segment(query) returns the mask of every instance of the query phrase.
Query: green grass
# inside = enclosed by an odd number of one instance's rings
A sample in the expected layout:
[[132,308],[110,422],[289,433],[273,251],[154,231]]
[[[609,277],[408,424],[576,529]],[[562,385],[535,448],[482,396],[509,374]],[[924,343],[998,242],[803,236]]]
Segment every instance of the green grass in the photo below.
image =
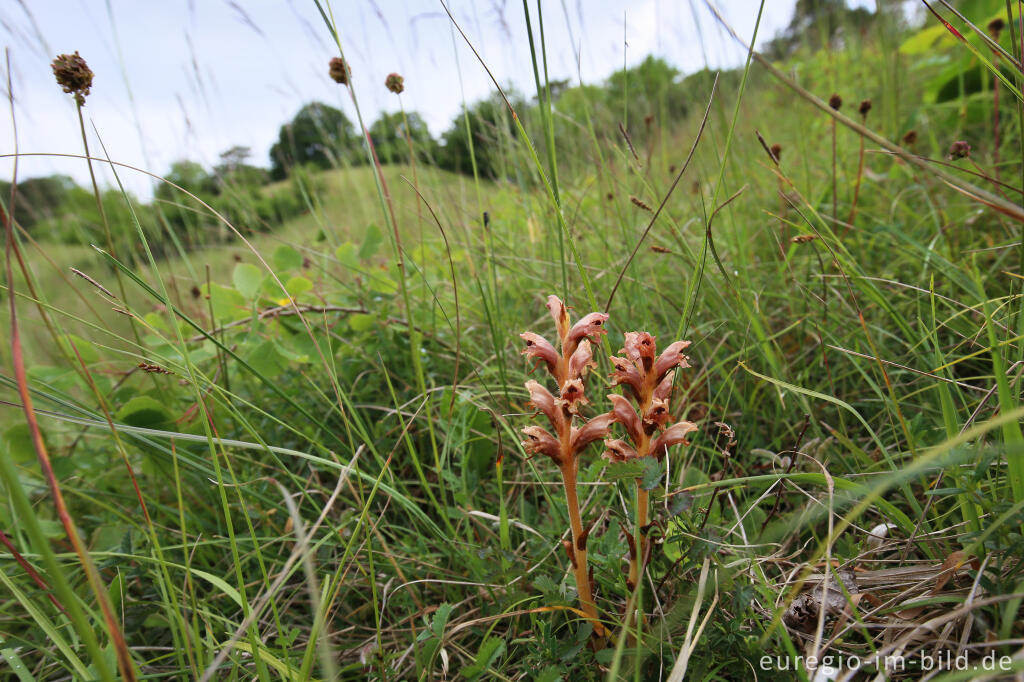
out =
[[[917,129],[916,154],[941,161],[953,139],[970,140],[972,156],[934,174],[868,138],[855,221],[844,222],[858,181],[859,130],[838,124],[833,167],[832,118],[756,63],[722,78],[703,122],[711,87],[694,93],[690,115],[631,129],[632,150],[617,127],[621,109],[594,102],[580,115],[542,106],[499,133],[501,181],[455,175],[424,164],[401,166],[342,168],[317,174],[302,198],[308,211],[269,233],[236,226],[246,237],[161,259],[19,240],[41,301],[31,301],[19,269],[13,275],[28,384],[54,474],[41,471],[6,344],[0,376],[2,474],[0,653],[10,679],[115,679],[114,629],[122,631],[137,675],[149,679],[661,679],[673,669],[703,679],[799,679],[807,673],[759,670],[761,656],[890,654],[892,642],[930,651],[942,626],[954,652],[1014,654],[1021,636],[1022,469],[1020,223],[957,191],[971,182],[1019,206],[1020,131],[1009,92],[1003,89],[999,187],[966,171],[992,175],[991,90],[937,100],[928,79],[963,57],[956,40],[896,54],[906,34],[859,37],[837,54],[801,51],[781,70],[822,101],[838,92],[853,123],[860,99],[874,100],[864,127],[886,141]],[[580,460],[580,495],[600,618],[616,637],[598,641],[578,612],[574,576],[560,541],[569,526],[556,467],[524,456],[519,432],[530,420],[519,332],[555,335],[543,303],[552,292],[564,297],[575,319],[610,300],[608,335],[595,354],[588,415],[607,411],[609,362],[627,330],[646,329],[662,343],[691,338],[691,368],[677,380],[674,413],[699,423],[700,431],[671,453],[651,492],[654,552],[638,592],[625,587],[636,486],[590,448]],[[848,615],[800,624],[788,608],[807,580],[821,580],[828,561],[859,576],[861,595]],[[92,590],[50,499],[56,481],[107,595]],[[529,8],[535,87],[548,93],[542,17]],[[128,300],[110,300],[68,268],[77,268],[110,290],[119,272]],[[885,639],[876,627],[894,609],[905,616]],[[878,524],[892,524],[880,551],[867,536]],[[937,567],[958,560],[959,577],[943,582]],[[647,616],[623,631],[623,614],[638,606]],[[855,590],[829,572],[841,604]],[[783,149],[777,166],[754,131]],[[877,570],[919,571],[889,584]],[[733,428],[738,443],[728,446],[716,422]],[[116,626],[100,616],[104,600],[112,604]]]

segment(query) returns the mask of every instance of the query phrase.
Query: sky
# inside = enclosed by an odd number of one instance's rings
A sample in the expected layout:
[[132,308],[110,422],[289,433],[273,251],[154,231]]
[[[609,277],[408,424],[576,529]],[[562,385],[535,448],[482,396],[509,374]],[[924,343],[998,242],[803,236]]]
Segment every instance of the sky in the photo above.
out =
[[[91,153],[161,174],[177,159],[190,159],[212,168],[221,153],[236,144],[252,148],[252,163],[267,166],[269,149],[283,123],[289,121],[304,103],[316,100],[338,107],[355,123],[356,111],[347,90],[327,78],[327,62],[339,53],[314,0],[0,0],[0,36],[9,54],[14,106],[0,105],[0,156],[0,178],[11,179],[17,141],[19,178],[64,172],[85,186],[90,181],[84,160],[50,156],[83,153],[74,100],[57,87],[49,64],[57,54],[79,51],[96,75],[84,111]],[[321,4],[333,13],[363,119],[367,127],[381,112],[398,110],[399,100],[383,86],[387,74],[398,71],[406,79],[402,101],[407,111],[419,111],[435,136],[444,131],[466,102],[486,97],[493,89],[489,76],[450,22],[440,0],[352,0],[330,3]],[[718,25],[702,0],[541,0],[550,78],[595,83],[651,54],[663,57],[683,72],[742,65],[746,52]],[[499,82],[532,96],[535,89],[522,2],[511,0],[446,0],[448,7]],[[757,13],[755,0],[713,0],[726,20],[741,36],[752,36]],[[767,0],[758,36],[761,45],[789,23],[795,0]],[[119,177],[129,191],[143,199],[151,197],[154,181],[142,173],[126,170]],[[537,0],[528,2],[537,40]],[[4,100],[9,100],[6,76],[0,78]],[[103,170],[100,184],[112,185],[113,177]]]

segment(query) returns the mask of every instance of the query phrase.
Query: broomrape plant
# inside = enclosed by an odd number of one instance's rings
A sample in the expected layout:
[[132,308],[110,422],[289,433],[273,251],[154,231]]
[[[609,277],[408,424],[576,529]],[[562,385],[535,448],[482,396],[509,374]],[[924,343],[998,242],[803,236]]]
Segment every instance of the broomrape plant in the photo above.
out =
[[[602,438],[606,449],[604,457],[614,462],[623,462],[651,456],[660,461],[671,446],[685,442],[685,436],[697,428],[689,420],[671,424],[669,404],[676,367],[689,368],[688,357],[682,353],[690,345],[688,341],[675,341],[660,355],[656,354],[655,338],[645,332],[626,332],[621,356],[611,358],[613,366],[612,385],[620,385],[635,405],[622,395],[609,395],[613,410],[586,420],[579,411],[589,402],[585,394],[585,380],[588,372],[595,367],[592,343],[599,343],[606,330],[607,314],[591,312],[572,325],[565,304],[553,295],[548,297],[547,307],[556,324],[559,350],[539,334],[527,331],[519,335],[527,344],[522,352],[550,374],[557,386],[557,396],[536,380],[526,381],[531,406],[546,417],[554,433],[541,426],[531,425],[522,429],[524,450],[530,455],[545,454],[559,467],[565,493],[572,540],[563,542],[575,576],[582,612],[593,625],[595,636],[605,636],[608,632],[599,619],[593,596],[593,580],[587,565],[587,542],[590,526],[584,527],[578,502],[577,481],[580,454],[593,442]],[[638,481],[635,525],[641,545],[629,537],[630,565],[628,583],[630,590],[635,589],[649,550],[645,539],[648,523],[649,492]],[[609,438],[612,423],[620,423],[626,431],[626,439]]]

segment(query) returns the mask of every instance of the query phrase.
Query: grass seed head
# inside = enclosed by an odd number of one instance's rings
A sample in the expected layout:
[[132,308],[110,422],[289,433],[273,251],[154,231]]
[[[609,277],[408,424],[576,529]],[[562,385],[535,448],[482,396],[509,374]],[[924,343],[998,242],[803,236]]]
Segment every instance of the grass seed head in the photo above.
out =
[[971,149],[969,143],[963,140],[959,140],[952,143],[949,150],[949,158],[952,160],[957,160],[969,157]]
[[333,57],[329,63],[329,76],[336,82],[343,85],[349,85],[351,72],[349,67],[345,60],[339,57]]
[[839,111],[842,105],[842,97],[838,94],[833,94],[829,99],[829,105],[834,111]]
[[51,66],[57,82],[62,88],[65,93],[73,94],[76,103],[80,106],[84,105],[86,96],[89,96],[94,74],[76,50],[73,55],[67,54],[61,54],[54,59]]
[[858,110],[862,117],[863,115],[865,118],[870,111],[872,107],[872,101],[869,99],[865,99],[860,102]]
[[385,82],[386,88],[391,92],[395,94],[401,94],[404,90],[404,78],[397,73],[392,73],[387,76]]

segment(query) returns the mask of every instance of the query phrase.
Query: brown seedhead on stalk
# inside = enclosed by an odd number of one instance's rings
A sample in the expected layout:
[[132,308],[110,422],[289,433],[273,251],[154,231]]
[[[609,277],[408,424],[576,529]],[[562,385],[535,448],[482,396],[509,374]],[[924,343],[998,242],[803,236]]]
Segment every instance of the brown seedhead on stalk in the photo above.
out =
[[911,146],[915,144],[917,140],[917,130],[911,129],[904,134],[902,141],[905,146]]
[[85,98],[89,95],[94,74],[77,50],[73,55],[65,54],[59,55],[51,64],[52,69],[58,83],[65,93],[73,94],[76,103],[80,106],[84,106]]
[[394,94],[401,94],[404,90],[404,78],[397,73],[391,73],[386,77],[385,84],[387,89]]
[[[627,332],[619,356],[610,357],[613,367],[612,386],[622,386],[622,395],[612,394],[608,396],[613,406],[612,413],[615,422],[624,427],[626,439],[605,439],[605,458],[613,462],[623,462],[648,457],[661,461],[670,447],[686,442],[686,435],[696,430],[696,425],[686,420],[675,421],[670,406],[675,370],[689,368],[689,357],[683,353],[690,345],[690,341],[675,341],[658,355],[655,337],[646,332]],[[632,591],[638,583],[645,558],[648,554],[645,533],[648,525],[649,491],[637,478],[637,508],[635,526],[641,534],[639,545],[630,552],[628,587]]]
[[841,96],[837,94],[833,94],[829,99],[829,105],[832,109],[837,111],[841,109],[842,104],[842,100]]
[[949,158],[952,160],[960,160],[969,157],[971,149],[970,145],[966,141],[960,140],[952,143],[949,150]]
[[861,116],[866,118],[872,107],[872,101],[869,99],[863,99],[858,107],[858,111]]
[[333,57],[329,63],[329,76],[336,82],[343,85],[349,85],[351,72],[349,67],[345,60],[339,57]]
[[591,312],[572,324],[565,305],[557,296],[548,296],[547,307],[556,325],[558,348],[543,337],[531,331],[519,334],[525,343],[522,353],[553,378],[556,388],[555,394],[538,381],[530,380],[525,385],[530,397],[530,405],[545,417],[552,431],[538,425],[531,425],[522,429],[524,450],[531,456],[541,454],[550,458],[559,468],[565,493],[572,540],[564,544],[575,576],[581,608],[592,625],[597,636],[602,637],[606,631],[598,616],[587,566],[587,533],[582,522],[577,492],[578,459],[587,446],[608,436],[613,417],[611,413],[600,414],[588,420],[582,414],[582,410],[589,402],[585,394],[585,377],[594,367],[592,343],[599,343],[606,330],[607,313]]
[[989,32],[993,39],[998,40],[1002,31],[1005,29],[1005,21],[1001,18],[997,17],[988,23],[987,27]]
[[781,158],[781,154],[783,149],[782,145],[778,143],[773,143],[770,148],[770,152],[774,159],[776,163],[780,162]]

